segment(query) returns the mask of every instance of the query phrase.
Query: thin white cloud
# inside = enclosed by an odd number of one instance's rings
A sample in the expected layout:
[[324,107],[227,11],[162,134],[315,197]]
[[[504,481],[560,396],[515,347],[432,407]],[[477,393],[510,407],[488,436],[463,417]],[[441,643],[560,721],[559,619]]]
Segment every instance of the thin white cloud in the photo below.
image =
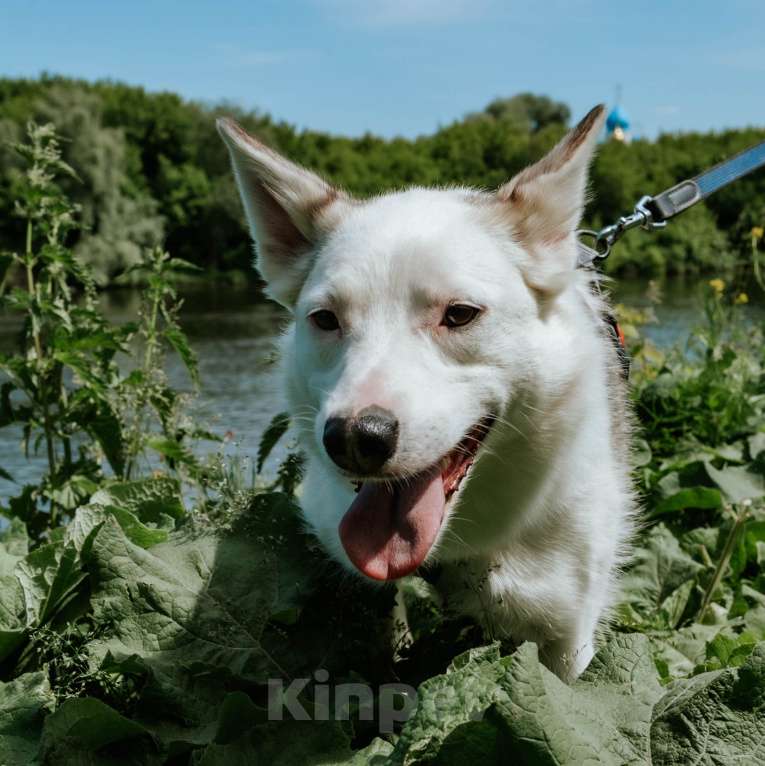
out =
[[487,10],[493,0],[313,0],[317,4],[336,20],[352,22],[368,26],[386,27],[391,26],[410,26],[452,23],[480,16]]

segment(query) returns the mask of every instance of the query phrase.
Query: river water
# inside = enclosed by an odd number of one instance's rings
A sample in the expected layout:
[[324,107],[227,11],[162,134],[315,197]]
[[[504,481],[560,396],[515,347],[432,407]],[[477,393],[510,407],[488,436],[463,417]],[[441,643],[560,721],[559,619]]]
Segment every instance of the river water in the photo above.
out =
[[[284,400],[274,372],[274,341],[287,320],[286,313],[276,305],[263,302],[252,287],[213,286],[188,288],[183,293],[185,301],[181,314],[181,322],[199,359],[201,388],[194,405],[197,416],[217,434],[227,436],[224,452],[246,458],[255,456],[261,433],[273,415],[284,408]],[[643,333],[658,345],[664,347],[684,341],[701,318],[700,285],[670,281],[661,287],[662,302],[653,306],[659,322],[644,326]],[[21,431],[17,427],[0,428],[0,465],[14,477],[15,484],[0,479],[0,501],[19,491],[19,484],[35,481],[43,468],[42,456],[25,458],[21,450]],[[102,299],[105,312],[113,322],[134,320],[141,296],[137,288],[107,292]],[[651,287],[646,281],[616,281],[610,286],[616,300],[635,307],[650,305]],[[18,317],[0,315],[0,352],[11,352],[20,326]],[[174,387],[191,392],[190,382],[178,360],[171,356],[168,375]],[[753,321],[765,320],[765,301],[752,289],[750,302],[744,309]],[[220,449],[211,442],[209,451]]]

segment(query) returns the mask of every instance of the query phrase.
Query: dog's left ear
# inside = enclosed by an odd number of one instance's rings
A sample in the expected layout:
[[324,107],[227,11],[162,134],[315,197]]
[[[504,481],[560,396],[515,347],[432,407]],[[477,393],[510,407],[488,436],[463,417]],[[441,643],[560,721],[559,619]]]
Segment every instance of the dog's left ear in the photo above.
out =
[[545,292],[556,292],[562,289],[576,264],[576,250],[574,235],[585,205],[588,167],[604,122],[605,109],[602,104],[594,108],[542,159],[522,171],[499,189],[497,195],[504,205],[512,226],[514,235],[529,254],[530,260],[526,273],[530,284]]
[[251,233],[256,245],[256,266],[267,284],[266,293],[291,310],[313,262],[313,255],[324,238],[331,232],[350,202],[347,196],[310,171],[290,161],[248,134],[231,119],[218,118],[217,127],[229,151],[235,176]]

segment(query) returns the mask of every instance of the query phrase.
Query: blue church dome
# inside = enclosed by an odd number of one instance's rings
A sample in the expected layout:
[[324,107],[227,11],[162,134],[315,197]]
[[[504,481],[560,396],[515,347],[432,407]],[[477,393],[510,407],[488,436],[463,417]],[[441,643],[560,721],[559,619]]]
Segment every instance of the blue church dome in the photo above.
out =
[[625,132],[629,130],[630,126],[630,121],[628,115],[617,104],[607,117],[606,126],[609,133],[613,133],[618,128]]

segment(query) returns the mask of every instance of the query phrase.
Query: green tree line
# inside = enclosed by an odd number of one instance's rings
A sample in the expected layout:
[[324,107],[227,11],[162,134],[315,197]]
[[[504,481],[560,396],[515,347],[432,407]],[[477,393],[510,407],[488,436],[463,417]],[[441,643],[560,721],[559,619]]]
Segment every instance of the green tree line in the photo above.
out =
[[[82,228],[72,234],[74,251],[93,268],[98,281],[105,285],[139,261],[142,249],[160,244],[176,255],[209,271],[251,273],[251,249],[225,151],[215,131],[214,116],[230,114],[254,134],[295,160],[309,166],[337,184],[362,197],[410,185],[468,184],[491,189],[543,154],[563,135],[572,117],[568,106],[544,96],[521,94],[492,102],[483,110],[416,139],[385,139],[369,134],[354,138],[295,128],[258,111],[248,112],[228,103],[210,106],[188,101],[173,93],[150,93],[139,87],[106,81],[91,83],[53,76],[30,80],[0,78],[0,249],[9,248],[23,236],[23,221],[14,215],[13,207],[22,173],[9,144],[22,138],[28,120],[55,123],[64,140],[64,158],[79,176],[68,180],[64,191],[79,204]],[[736,183],[651,236],[630,232],[611,256],[606,269],[612,273],[656,275],[730,271],[751,259],[751,228],[765,223],[765,172]],[[746,128],[715,133],[666,134],[653,141],[638,139],[628,145],[605,141],[596,159],[592,176],[592,200],[586,214],[587,224],[596,227],[627,213],[642,194],[657,192],[765,138],[765,128]]]

